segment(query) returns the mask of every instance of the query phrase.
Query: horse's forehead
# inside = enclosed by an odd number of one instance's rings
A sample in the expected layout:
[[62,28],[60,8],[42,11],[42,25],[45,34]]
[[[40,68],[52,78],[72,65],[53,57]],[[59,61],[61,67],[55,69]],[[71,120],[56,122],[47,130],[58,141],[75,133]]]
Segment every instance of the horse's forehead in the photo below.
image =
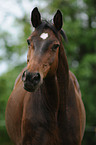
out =
[[48,30],[37,31],[37,30],[32,33],[31,38],[30,36],[29,39],[32,38],[30,39],[34,42],[32,43],[35,44],[41,45],[45,43],[49,43],[47,42],[51,43],[49,42],[52,41],[57,40],[57,39],[52,31],[47,29]]
[[48,32],[43,32],[42,34],[41,32],[40,38],[44,40],[46,40],[47,39],[49,35]]
[[52,38],[55,39],[57,37],[55,36],[53,31],[49,28],[46,29],[39,29],[35,30],[32,34],[33,38],[35,35],[35,39],[36,37],[42,39],[40,40],[45,40],[49,38],[50,36],[52,40]]
[[33,44],[33,47],[36,49],[34,49],[36,53],[39,52],[40,54],[44,54],[44,52],[46,52],[51,45],[52,44],[55,42],[55,43],[59,40],[57,38],[51,29],[38,29],[40,30],[36,29],[31,35],[30,37],[29,35],[29,39],[32,40]]

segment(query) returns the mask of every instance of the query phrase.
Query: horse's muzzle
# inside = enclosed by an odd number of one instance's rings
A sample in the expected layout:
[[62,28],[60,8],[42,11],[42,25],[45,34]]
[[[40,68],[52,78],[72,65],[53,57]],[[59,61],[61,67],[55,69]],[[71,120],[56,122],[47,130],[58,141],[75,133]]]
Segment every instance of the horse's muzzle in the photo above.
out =
[[35,91],[38,86],[40,82],[40,80],[41,78],[39,73],[38,72],[34,73],[27,72],[29,71],[27,70],[25,71],[24,71],[22,76],[22,80],[24,83],[24,89],[30,92],[31,92]]

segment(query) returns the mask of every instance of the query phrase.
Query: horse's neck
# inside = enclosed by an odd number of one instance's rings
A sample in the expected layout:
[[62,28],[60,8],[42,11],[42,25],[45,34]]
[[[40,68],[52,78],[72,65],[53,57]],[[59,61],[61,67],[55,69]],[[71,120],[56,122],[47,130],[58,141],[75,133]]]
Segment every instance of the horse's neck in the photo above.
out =
[[59,99],[59,93],[58,88],[57,79],[54,75],[54,77],[50,77],[45,79],[43,85],[41,87],[41,91],[43,95],[43,99],[45,104],[47,108],[47,110],[48,108],[50,112],[56,113],[58,109]]
[[58,82],[59,90],[60,104],[62,104],[60,107],[62,108],[63,106],[63,111],[65,106],[66,108],[66,102],[68,90],[69,80],[69,71],[67,59],[66,55],[64,51],[64,49],[62,43],[61,43],[59,55],[59,61],[57,73],[57,78]]

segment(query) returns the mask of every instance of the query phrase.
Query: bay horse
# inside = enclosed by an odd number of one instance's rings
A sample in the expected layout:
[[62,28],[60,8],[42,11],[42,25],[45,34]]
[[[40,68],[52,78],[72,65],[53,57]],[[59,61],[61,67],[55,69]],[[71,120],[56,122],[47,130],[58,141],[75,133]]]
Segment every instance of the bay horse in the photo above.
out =
[[31,16],[31,23],[35,29],[32,33],[27,40],[28,46],[27,65],[20,74],[16,80],[15,85],[7,104],[5,116],[6,123],[6,127],[9,135],[11,139],[15,145],[80,145],[83,137],[85,126],[85,111],[83,103],[81,97],[81,93],[78,82],[75,76],[69,69],[67,59],[62,42],[62,35],[66,40],[66,35],[62,29],[63,21],[62,14],[59,9],[54,16],[53,22],[47,21],[41,19],[41,15],[37,7],[32,10]]

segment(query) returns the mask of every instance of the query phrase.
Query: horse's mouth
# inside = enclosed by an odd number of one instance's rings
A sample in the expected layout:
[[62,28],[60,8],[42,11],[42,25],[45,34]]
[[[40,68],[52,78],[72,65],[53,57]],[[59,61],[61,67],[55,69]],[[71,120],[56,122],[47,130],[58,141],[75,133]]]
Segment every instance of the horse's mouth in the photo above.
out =
[[39,84],[37,84],[35,85],[30,82],[24,82],[24,86],[23,86],[25,90],[29,92],[33,92],[37,89]]
[[39,72],[32,73],[28,72],[28,70],[27,70],[25,71],[24,71],[22,76],[22,80],[24,84],[24,86],[23,86],[26,91],[30,92],[34,92],[40,85],[43,81],[42,82],[43,78],[42,80],[42,74],[41,76]]

